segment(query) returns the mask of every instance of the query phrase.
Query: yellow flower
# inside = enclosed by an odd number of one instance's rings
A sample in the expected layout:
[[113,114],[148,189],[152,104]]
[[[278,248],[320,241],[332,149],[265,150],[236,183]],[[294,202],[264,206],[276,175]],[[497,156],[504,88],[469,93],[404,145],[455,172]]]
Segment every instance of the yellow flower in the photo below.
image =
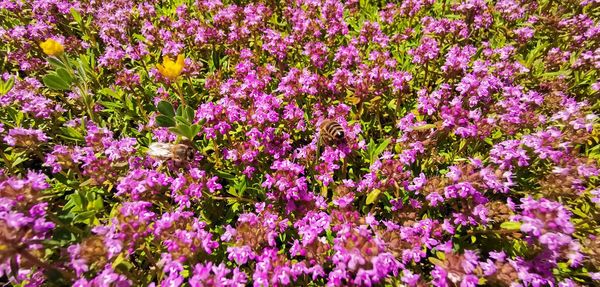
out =
[[178,56],[176,61],[172,61],[168,56],[164,56],[163,59],[163,63],[157,65],[157,68],[162,75],[170,80],[175,80],[181,73],[183,69],[184,65],[184,56],[180,54]]
[[41,49],[42,47],[44,53],[50,56],[56,56],[61,55],[64,51],[64,46],[58,42],[50,38],[45,41],[41,43],[40,44]]

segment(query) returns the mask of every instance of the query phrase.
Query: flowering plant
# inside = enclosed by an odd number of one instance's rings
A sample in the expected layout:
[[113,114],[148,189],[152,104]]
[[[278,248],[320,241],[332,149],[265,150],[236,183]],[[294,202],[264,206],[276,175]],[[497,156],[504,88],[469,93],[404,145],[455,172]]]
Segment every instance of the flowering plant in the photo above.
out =
[[0,279],[16,286],[591,286],[600,284],[600,135],[597,117],[600,93],[600,5],[599,1],[505,0],[433,0],[379,1],[352,0],[244,1],[208,0],[148,1],[0,0],[0,224]]

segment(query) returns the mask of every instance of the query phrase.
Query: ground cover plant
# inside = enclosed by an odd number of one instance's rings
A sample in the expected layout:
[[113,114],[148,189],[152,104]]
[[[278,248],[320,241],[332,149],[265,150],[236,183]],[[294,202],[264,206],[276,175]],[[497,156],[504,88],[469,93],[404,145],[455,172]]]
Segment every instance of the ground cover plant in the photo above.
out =
[[316,0],[279,1],[173,0],[0,0],[0,280],[14,286],[565,286],[592,286],[600,283],[600,216],[598,99],[600,95],[600,0],[446,0],[360,1]]

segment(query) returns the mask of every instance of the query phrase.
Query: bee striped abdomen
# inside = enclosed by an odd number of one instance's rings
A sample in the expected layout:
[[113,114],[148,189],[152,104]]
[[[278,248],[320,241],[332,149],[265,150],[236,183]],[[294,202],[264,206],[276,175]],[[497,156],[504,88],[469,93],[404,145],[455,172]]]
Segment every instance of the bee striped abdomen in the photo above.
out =
[[182,161],[192,161],[194,156],[194,151],[192,147],[188,145],[184,144],[176,144],[178,145],[174,145],[172,149],[173,157],[174,160]]
[[326,120],[321,124],[320,135],[322,140],[327,143],[330,143],[334,141],[340,141],[344,139],[345,135],[344,130],[340,124],[334,121],[330,120]]
[[186,143],[175,144],[167,143],[152,143],[149,147],[147,154],[150,156],[160,160],[172,160],[179,163],[184,162],[189,162],[193,161],[194,157],[194,148]]

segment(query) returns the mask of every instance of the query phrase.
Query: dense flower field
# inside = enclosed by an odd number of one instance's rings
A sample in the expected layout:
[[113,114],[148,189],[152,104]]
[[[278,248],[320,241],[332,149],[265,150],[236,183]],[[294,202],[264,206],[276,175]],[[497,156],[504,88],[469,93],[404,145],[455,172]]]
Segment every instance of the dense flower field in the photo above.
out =
[[233,1],[219,0],[0,0],[0,280],[15,286],[471,286],[587,286],[600,284],[600,128],[597,122],[600,93],[600,0],[405,0],[392,2],[360,0]]

